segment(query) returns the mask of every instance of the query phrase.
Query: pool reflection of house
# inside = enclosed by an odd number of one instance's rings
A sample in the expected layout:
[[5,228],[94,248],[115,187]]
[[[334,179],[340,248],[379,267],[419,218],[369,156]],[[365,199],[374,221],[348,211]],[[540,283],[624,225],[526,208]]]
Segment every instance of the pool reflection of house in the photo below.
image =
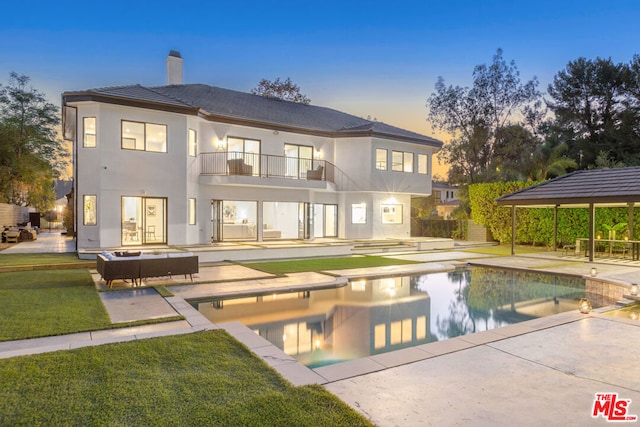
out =
[[340,360],[357,358],[433,341],[429,331],[430,299],[429,294],[411,288],[409,277],[353,281],[344,287],[310,292],[302,292],[197,303],[198,310],[216,324],[238,320],[289,354],[297,357],[302,363],[311,364],[324,360]]

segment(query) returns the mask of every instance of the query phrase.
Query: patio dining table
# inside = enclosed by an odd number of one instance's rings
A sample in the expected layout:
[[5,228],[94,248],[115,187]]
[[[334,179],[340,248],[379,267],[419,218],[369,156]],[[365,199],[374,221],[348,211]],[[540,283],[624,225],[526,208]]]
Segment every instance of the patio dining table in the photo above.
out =
[[[598,253],[597,247],[599,246],[607,249],[600,252],[604,253],[608,253],[609,257],[612,257],[617,244],[619,248],[625,248],[630,249],[631,257],[632,260],[640,260],[640,240],[627,240],[605,239],[594,239],[595,253],[594,255]],[[589,238],[580,238],[576,240],[576,254],[580,253],[583,247],[585,256],[589,255]]]

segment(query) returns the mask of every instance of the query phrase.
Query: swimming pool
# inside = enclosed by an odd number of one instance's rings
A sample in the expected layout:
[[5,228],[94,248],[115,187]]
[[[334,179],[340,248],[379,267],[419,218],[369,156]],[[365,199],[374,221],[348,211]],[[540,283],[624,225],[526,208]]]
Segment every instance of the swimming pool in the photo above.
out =
[[578,300],[585,295],[585,284],[582,278],[524,271],[479,267],[466,267],[447,272],[370,279],[352,280],[345,287],[228,299],[217,299],[190,302],[213,323],[239,321],[305,365],[313,367],[354,359],[495,328],[523,321],[576,309]]

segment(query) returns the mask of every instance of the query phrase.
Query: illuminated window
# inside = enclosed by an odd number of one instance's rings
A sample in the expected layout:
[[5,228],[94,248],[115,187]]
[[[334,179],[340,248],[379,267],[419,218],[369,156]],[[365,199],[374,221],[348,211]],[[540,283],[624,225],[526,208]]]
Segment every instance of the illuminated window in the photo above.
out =
[[425,154],[418,154],[418,173],[421,174],[428,174],[428,156]]
[[227,158],[230,160],[235,160],[242,159],[244,164],[239,170],[230,171],[230,174],[255,175],[260,175],[260,159],[261,141],[256,140],[232,137],[227,137]]
[[414,169],[414,154],[409,152],[392,151],[392,170],[394,171],[412,173]]
[[83,133],[84,131],[83,145],[84,147],[91,148],[96,147],[97,144],[96,139],[96,117],[85,117],[83,120]]
[[293,355],[302,354],[312,351],[312,343],[311,330],[307,328],[306,322],[301,322],[299,323],[293,323],[284,325],[283,330],[283,350],[286,354]]
[[365,203],[361,203],[359,204],[352,204],[352,223],[355,224],[366,224],[366,205]]
[[400,204],[381,204],[382,214],[382,224],[403,224],[403,206]]
[[394,321],[396,322],[391,322],[390,327],[390,343],[391,345],[400,344],[402,341],[402,322],[400,321]]
[[197,154],[197,134],[195,130],[191,129],[189,129],[188,134],[188,152],[189,156],[196,156]]
[[403,152],[396,151],[392,151],[392,170],[395,171],[403,171],[403,161],[404,155],[403,157]]
[[97,224],[97,195],[83,195],[83,225],[92,226]]
[[404,343],[413,341],[412,340],[412,321],[409,317],[409,319],[404,319],[402,322],[402,342]]
[[155,152],[167,152],[167,126],[156,124],[126,121],[122,121],[121,138],[121,145],[122,149],[137,150]]
[[413,153],[411,153],[405,152],[403,158],[403,171],[408,173],[412,173],[413,171],[413,157],[414,157]]
[[196,223],[196,199],[194,198],[189,198],[188,201],[188,215],[189,225],[195,225]]
[[387,170],[388,166],[387,165],[387,149],[382,149],[378,148],[377,150],[376,148],[376,169],[381,170]]
[[416,339],[420,340],[421,339],[425,339],[426,337],[427,324],[427,320],[426,316],[419,316],[416,320]]
[[386,345],[386,325],[384,324],[379,324],[375,326],[374,331],[374,348],[377,349],[384,348]]

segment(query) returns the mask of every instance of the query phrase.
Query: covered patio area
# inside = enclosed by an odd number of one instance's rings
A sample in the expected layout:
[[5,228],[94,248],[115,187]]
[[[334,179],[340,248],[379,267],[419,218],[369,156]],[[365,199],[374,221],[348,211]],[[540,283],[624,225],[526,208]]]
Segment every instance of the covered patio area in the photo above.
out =
[[[554,250],[558,249],[558,208],[588,208],[588,235],[576,240],[576,245],[571,249],[578,253],[582,250],[592,263],[598,248],[603,256],[608,255],[612,257],[620,252],[628,253],[631,259],[640,259],[640,240],[634,234],[634,208],[640,201],[640,167],[631,167],[627,168],[588,170],[577,171],[500,197],[496,201],[498,205],[511,207],[512,230],[511,254],[515,254],[516,218],[516,208],[545,208],[554,210]],[[596,234],[596,224],[595,213],[596,209],[606,207],[627,207],[627,221],[628,235],[610,238]]]

